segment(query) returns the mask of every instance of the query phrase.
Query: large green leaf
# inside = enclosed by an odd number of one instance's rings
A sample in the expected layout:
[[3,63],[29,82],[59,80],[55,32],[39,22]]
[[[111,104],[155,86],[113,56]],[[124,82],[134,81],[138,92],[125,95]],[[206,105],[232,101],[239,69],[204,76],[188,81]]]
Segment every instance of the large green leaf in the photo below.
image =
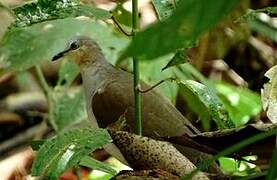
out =
[[96,40],[103,50],[106,57],[110,62],[114,63],[118,54],[126,45],[128,41],[126,37],[116,34],[111,28],[88,19],[77,19],[67,18],[69,19],[55,20],[37,24],[26,28],[14,29],[8,31],[0,45],[0,66],[10,70],[23,70],[44,61],[52,59],[52,57],[63,50],[70,39],[77,35],[86,35]]
[[262,109],[260,96],[246,88],[238,87],[230,85],[226,83],[220,82],[216,82],[215,85],[217,91],[221,99],[225,106],[228,111],[231,118],[236,125],[238,127],[246,124],[250,119],[252,117],[256,116],[261,110]]
[[268,79],[269,77],[269,82],[265,84],[264,83],[264,88],[263,88],[261,93],[262,97],[263,108],[267,113],[268,118],[274,123],[277,123],[277,65],[276,65],[273,67],[265,73],[265,75]]
[[83,16],[94,17],[100,19],[107,19],[111,17],[110,13],[107,11],[102,9],[96,8],[91,5],[81,5],[78,0],[38,0],[38,1],[26,4],[20,7],[13,9],[14,14],[16,15],[16,19],[12,26],[17,27],[22,27],[49,20],[60,19],[71,17]]
[[78,164],[80,160],[93,151],[112,141],[107,131],[103,129],[92,129],[86,128],[84,129],[76,129],[56,136],[46,141],[41,147],[37,155],[32,167],[32,175],[35,176],[43,175],[49,179],[57,179],[59,175],[65,171],[66,169],[71,168]]
[[69,126],[73,124],[87,119],[87,117],[85,109],[85,98],[83,88],[78,87],[80,88],[70,89],[71,90],[61,89],[55,90],[53,94],[52,92],[53,100],[53,106],[51,106],[50,111],[51,112],[49,112],[55,123],[57,128],[60,130],[64,129],[67,126]]
[[179,83],[180,93],[182,97],[186,100],[188,105],[191,109],[193,111],[197,114],[198,114],[202,122],[204,130],[209,130],[210,128],[210,124],[211,120],[214,120],[217,125],[219,129],[230,128],[232,128],[236,126],[234,124],[231,120],[229,116],[227,111],[221,101],[213,90],[206,86],[202,84],[195,81],[190,80],[186,80]]
[[179,2],[176,10],[172,16],[163,21],[159,22],[143,31],[139,32],[134,38],[132,42],[126,50],[122,55],[120,59],[122,59],[133,56],[138,57],[141,59],[152,59],[159,56],[167,54],[177,49],[182,48],[188,48],[193,46],[196,42],[201,34],[205,31],[209,30],[213,26],[224,16],[228,14],[233,7],[237,4],[238,0],[219,1],[215,0],[197,0],[199,1],[191,0],[185,0]]

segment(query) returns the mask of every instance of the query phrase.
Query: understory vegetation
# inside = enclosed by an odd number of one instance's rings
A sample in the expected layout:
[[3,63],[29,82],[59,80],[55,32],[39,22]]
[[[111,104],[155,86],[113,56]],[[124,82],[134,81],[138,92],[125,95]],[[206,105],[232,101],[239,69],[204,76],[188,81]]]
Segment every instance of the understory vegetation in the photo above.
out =
[[[41,177],[48,179],[122,179],[126,177],[169,179],[222,179],[259,178],[273,180],[277,178],[276,124],[277,120],[277,17],[277,6],[273,1],[263,0],[252,1],[226,0],[144,0],[46,0],[28,1],[0,0],[0,155],[3,167],[6,158],[27,147],[32,147],[28,165],[23,165],[24,172],[14,169],[8,178]],[[134,77],[132,84],[119,84],[115,87],[128,86],[134,93],[118,91],[106,93],[105,101],[100,98],[99,103],[86,104],[89,97],[84,93],[90,89],[84,86],[78,65],[66,57],[57,62],[51,62],[53,57],[63,51],[72,39],[85,36],[99,44],[106,60],[116,68],[132,73]],[[87,114],[87,105],[96,109],[97,121],[109,121],[101,118],[109,114],[116,122],[100,128],[92,127],[91,119]],[[115,143],[129,165],[125,166],[105,151],[109,143]],[[179,120],[183,118],[192,124],[184,133],[174,132],[169,125],[175,123],[175,118]],[[108,105],[101,106],[101,101],[108,104],[120,104],[112,108],[117,116],[106,110]],[[116,109],[126,102],[129,109]],[[164,133],[156,131],[155,126],[163,127]],[[133,124],[127,121],[130,110]],[[103,82],[94,82],[95,87]],[[164,116],[164,109],[170,112]],[[149,136],[146,132],[150,132],[155,135]],[[106,90],[99,89],[99,94]]]

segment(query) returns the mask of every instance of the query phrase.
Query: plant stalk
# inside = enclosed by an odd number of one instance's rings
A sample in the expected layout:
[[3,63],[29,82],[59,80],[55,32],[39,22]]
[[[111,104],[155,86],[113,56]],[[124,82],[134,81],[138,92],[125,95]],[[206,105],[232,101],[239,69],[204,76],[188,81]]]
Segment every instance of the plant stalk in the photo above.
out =
[[[139,72],[139,62],[137,58],[135,57],[133,57],[133,61],[134,85],[133,89],[134,91],[135,109],[135,133],[139,135],[143,134],[142,133],[142,122],[141,124],[142,115],[141,117],[142,105],[141,107],[142,101],[141,94],[138,89],[140,81]],[[135,38],[136,34],[139,30],[139,19],[138,4],[138,0],[132,0],[132,29],[133,39]]]
[[36,65],[35,68],[36,72],[38,76],[38,78],[42,86],[42,88],[44,93],[47,98],[49,109],[49,116],[48,121],[56,132],[58,129],[56,124],[54,120],[53,109],[53,105],[54,107],[53,103],[52,90],[47,83],[47,82],[39,65]]

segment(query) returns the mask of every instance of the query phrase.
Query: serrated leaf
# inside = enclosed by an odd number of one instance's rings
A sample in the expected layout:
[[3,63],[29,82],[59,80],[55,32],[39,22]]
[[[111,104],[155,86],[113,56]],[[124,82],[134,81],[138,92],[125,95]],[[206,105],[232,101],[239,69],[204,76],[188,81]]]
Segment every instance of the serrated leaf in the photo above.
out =
[[194,112],[199,115],[203,125],[203,127],[207,132],[210,128],[210,124],[211,120],[215,121],[216,124],[219,129],[230,128],[232,128],[236,126],[234,124],[231,120],[224,106],[213,90],[202,84],[195,81],[190,80],[186,80],[179,83],[178,84],[180,89],[180,93],[182,97],[186,100],[188,105],[191,109]]
[[38,1],[26,4],[20,7],[13,9],[14,14],[16,15],[16,19],[12,26],[13,27],[23,27],[31,25],[37,23],[50,20],[67,18],[72,17],[83,16],[94,17],[100,19],[107,19],[111,17],[110,13],[107,11],[102,9],[96,8],[91,5],[81,5],[78,0],[38,0]]
[[136,34],[132,42],[126,50],[125,50],[120,58],[122,60],[128,57],[137,57],[144,60],[151,59],[167,54],[181,48],[189,48],[195,45],[196,42],[202,33],[208,30],[213,26],[223,17],[229,13],[233,7],[237,4],[238,0],[219,1],[215,0],[196,1],[192,0],[187,0],[183,1],[180,1],[176,10],[173,15],[168,18],[164,21],[159,22]]
[[66,44],[76,35],[84,35],[92,38],[99,43],[106,57],[110,62],[114,63],[117,58],[119,53],[126,45],[128,41],[126,37],[115,34],[113,30],[110,28],[88,19],[77,19],[67,18],[69,19],[55,20],[37,24],[26,28],[14,29],[8,31],[1,42],[0,47],[0,66],[8,70],[24,70],[30,67],[51,59],[56,54],[64,49]]
[[261,91],[262,100],[263,108],[266,112],[268,117],[273,123],[277,123],[277,65],[276,65],[273,67],[265,73],[265,75],[268,79],[269,77],[269,82],[265,84],[264,83],[264,87]]
[[179,50],[178,50],[171,60],[168,62],[166,66],[162,68],[162,71],[170,67],[186,63],[188,60],[188,56],[186,55],[186,51],[183,49]]
[[32,167],[32,175],[35,176],[43,175],[49,179],[56,179],[66,170],[73,167],[79,163],[81,159],[96,149],[101,147],[106,144],[112,141],[112,140],[107,131],[103,129],[93,129],[85,128],[83,129],[76,129],[56,136],[46,141],[42,146],[38,152],[35,160]]
[[231,118],[236,125],[236,127],[239,127],[246,124],[250,119],[250,118],[255,116],[260,113],[261,109],[262,109],[260,96],[257,94],[248,89],[239,87],[233,86],[229,84],[221,82],[217,82],[216,84],[215,82],[215,87],[219,95],[219,96],[227,110],[228,111]]
[[89,156],[84,156],[86,157],[82,158],[79,164],[82,166],[83,166],[93,169],[108,173],[114,175],[116,175],[117,172],[109,165],[102,162],[96,160]]
[[163,20],[167,18],[172,15],[172,14],[176,7],[176,4],[177,0],[152,0],[152,2],[157,13],[160,20]]
[[79,69],[76,63],[71,62],[66,59],[62,61],[61,66],[59,72],[59,77],[57,85],[60,86],[66,87],[66,88],[71,85],[71,84],[77,76],[79,73]]
[[65,128],[65,127],[79,122],[87,119],[87,115],[85,109],[85,98],[83,88],[78,87],[80,88],[68,90],[63,89],[61,93],[60,90],[58,90],[54,91],[53,95],[53,99],[54,103],[52,108],[50,110],[50,114],[54,116],[51,117],[53,118],[58,129],[61,130]]

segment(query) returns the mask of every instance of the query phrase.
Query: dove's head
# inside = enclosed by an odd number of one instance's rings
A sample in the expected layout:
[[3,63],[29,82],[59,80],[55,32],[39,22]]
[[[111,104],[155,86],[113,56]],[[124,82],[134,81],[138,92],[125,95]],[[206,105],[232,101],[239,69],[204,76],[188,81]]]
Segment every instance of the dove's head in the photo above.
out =
[[102,52],[100,48],[97,43],[93,40],[87,37],[81,36],[75,38],[70,41],[65,49],[66,50],[64,50],[53,57],[52,61],[54,61],[66,56],[73,60],[76,63],[81,66],[84,65],[92,63],[103,56]]

